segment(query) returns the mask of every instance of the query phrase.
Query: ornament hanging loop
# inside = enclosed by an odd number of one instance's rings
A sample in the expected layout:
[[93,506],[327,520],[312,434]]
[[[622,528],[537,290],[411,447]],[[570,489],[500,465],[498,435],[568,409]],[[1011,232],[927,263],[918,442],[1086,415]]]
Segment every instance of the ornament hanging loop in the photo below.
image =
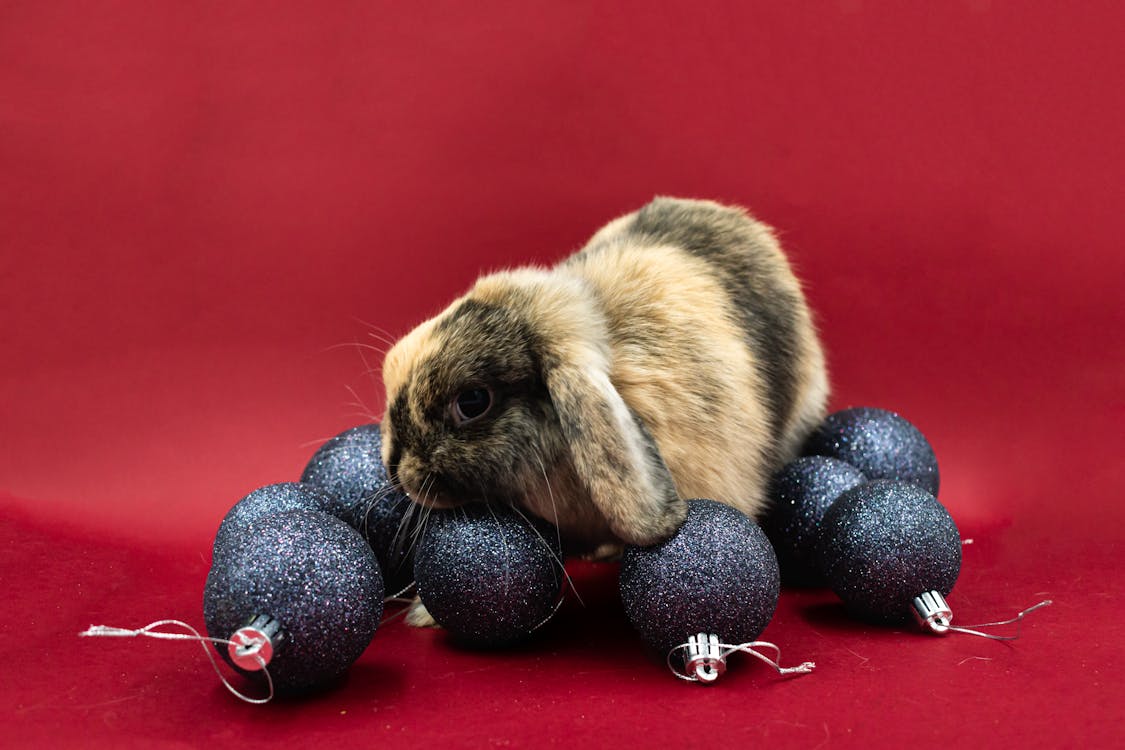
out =
[[[230,640],[202,635],[188,623],[179,620],[168,619],[156,621],[136,630],[100,625],[92,625],[85,631],[78,633],[79,637],[145,637],[167,640],[186,640],[198,642],[225,688],[239,699],[252,704],[266,704],[274,698],[273,680],[266,665],[272,650],[272,645],[267,655],[261,641],[269,644],[269,638],[259,631],[248,635],[244,641],[237,640],[238,632]],[[233,655],[236,648],[247,649],[245,658],[254,665],[247,669],[263,671],[268,687],[268,695],[263,698],[254,698],[238,691],[223,675],[207,643],[226,644]],[[160,628],[170,627],[182,628],[185,632],[169,632]],[[257,617],[252,623],[262,624]]]
[[531,628],[530,632],[533,633],[537,631],[546,625],[562,607],[565,601],[566,595],[565,589],[560,592],[559,596],[549,613],[539,622]]
[[1044,600],[1018,613],[1015,617],[1001,621],[964,626],[952,626],[952,611],[942,594],[936,591],[928,591],[912,599],[911,610],[920,627],[932,634],[945,635],[952,632],[976,636],[999,641],[1016,641],[1020,636],[1019,627],[1014,635],[1001,635],[983,632],[977,629],[1017,624],[1030,612],[1052,604],[1052,600]]
[[[764,641],[756,641],[734,645],[722,643],[717,635],[704,633],[689,637],[689,641],[671,649],[666,658],[667,665],[676,677],[683,680],[708,685],[714,684],[726,671],[726,660],[729,655],[736,652],[745,653],[773,667],[780,675],[805,674],[812,672],[815,668],[815,662],[805,662],[795,667],[782,667],[779,662],[781,649],[775,644]],[[682,652],[681,657],[685,666],[684,670],[678,669],[674,662],[676,656]],[[771,650],[774,654],[772,658],[758,650],[759,648]]]

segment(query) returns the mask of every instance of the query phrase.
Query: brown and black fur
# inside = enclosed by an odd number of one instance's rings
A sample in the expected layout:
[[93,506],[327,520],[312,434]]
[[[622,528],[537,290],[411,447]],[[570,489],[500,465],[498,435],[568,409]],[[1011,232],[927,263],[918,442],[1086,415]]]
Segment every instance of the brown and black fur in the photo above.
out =
[[[393,475],[417,503],[442,508],[473,500],[511,504],[554,522],[573,549],[623,544],[651,544],[672,534],[686,513],[685,498],[709,496],[755,516],[762,510],[767,478],[797,447],[824,415],[827,385],[823,356],[803,294],[771,230],[741,210],[709,202],[661,198],[601,229],[581,251],[552,268],[524,268],[482,277],[468,293],[395,344],[383,364],[388,408],[383,422],[384,460]],[[477,386],[492,388],[495,403],[485,419],[458,427],[449,408],[460,391]]]

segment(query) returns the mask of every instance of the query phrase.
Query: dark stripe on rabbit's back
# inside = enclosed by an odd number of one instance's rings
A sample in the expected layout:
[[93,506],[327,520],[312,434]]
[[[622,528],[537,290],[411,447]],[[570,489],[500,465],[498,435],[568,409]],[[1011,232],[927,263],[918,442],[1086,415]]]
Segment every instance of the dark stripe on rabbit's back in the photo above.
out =
[[635,217],[622,228],[625,234],[640,237],[654,244],[678,247],[716,267],[718,278],[733,301],[737,316],[736,322],[746,333],[756,360],[760,362],[766,376],[772,426],[777,434],[786,422],[793,407],[798,380],[796,347],[803,333],[799,329],[800,298],[776,283],[779,266],[784,270],[784,263],[771,246],[764,246],[747,215],[738,210],[704,202],[656,199],[636,213]]

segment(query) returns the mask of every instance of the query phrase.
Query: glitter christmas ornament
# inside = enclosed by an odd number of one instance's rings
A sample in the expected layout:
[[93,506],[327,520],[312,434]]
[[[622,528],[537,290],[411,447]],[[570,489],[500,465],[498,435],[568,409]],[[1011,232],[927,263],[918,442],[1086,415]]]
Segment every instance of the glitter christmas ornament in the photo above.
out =
[[937,497],[940,481],[937,460],[932,448],[920,431],[906,419],[892,412],[876,408],[858,407],[837,412],[828,416],[809,438],[804,447],[803,454],[829,456],[857,466],[869,479],[896,479],[910,482]]
[[234,641],[236,645],[216,646],[221,656],[242,673],[261,679],[258,658],[265,660],[273,687],[279,693],[303,692],[333,685],[369,645],[382,616],[384,591],[380,572],[371,548],[355,530],[340,520],[322,512],[292,510],[258,517],[244,527],[245,541],[218,555],[206,581],[203,604],[206,627],[210,637]]
[[761,528],[738,510],[712,500],[689,500],[687,519],[670,539],[651,547],[627,547],[623,556],[619,582],[622,601],[632,625],[652,648],[664,655],[695,638],[696,645],[677,655],[690,663],[694,654],[703,654],[710,666],[699,670],[700,679],[713,680],[723,665],[716,649],[721,644],[741,644],[752,641],[766,628],[776,608],[779,594],[779,569],[774,551]]
[[357,426],[340,433],[324,442],[312,456],[303,470],[300,481],[322,487],[339,495],[346,509],[344,520],[357,527],[358,517],[363,515],[362,507],[365,501],[389,483],[387,473],[381,459],[381,433],[379,424],[373,423]]
[[374,551],[379,562],[388,594],[395,594],[409,587],[413,580],[413,542],[417,533],[417,509],[405,494],[393,487],[381,458],[382,439],[379,424],[364,424],[345,431],[328,440],[315,452],[302,473],[301,481],[325,488],[337,494],[346,509],[343,518],[364,535]]
[[845,491],[827,511],[821,524],[817,548],[820,568],[828,583],[854,616],[867,621],[892,624],[909,621],[919,605],[932,617],[932,608],[945,606],[943,597],[951,591],[959,575],[961,560],[961,540],[957,527],[947,511],[931,494],[905,481],[876,480]]
[[816,548],[820,523],[829,507],[842,493],[867,481],[865,475],[856,467],[839,460],[823,456],[810,456],[796,459],[788,464],[772,478],[769,491],[770,507],[768,514],[762,521],[762,527],[777,553],[782,579],[786,584],[800,586],[823,585],[823,579],[817,567]]
[[265,516],[293,510],[321,511],[342,519],[348,509],[338,494],[310,484],[289,482],[264,486],[250,493],[235,504],[224,517],[216,534],[213,549],[213,559],[228,549],[236,548],[248,541],[246,529],[251,523]]
[[551,617],[560,599],[564,577],[556,529],[537,519],[529,520],[507,509],[478,503],[431,513],[416,553],[414,569],[418,595],[432,617],[462,643],[476,647],[500,647],[527,637]]

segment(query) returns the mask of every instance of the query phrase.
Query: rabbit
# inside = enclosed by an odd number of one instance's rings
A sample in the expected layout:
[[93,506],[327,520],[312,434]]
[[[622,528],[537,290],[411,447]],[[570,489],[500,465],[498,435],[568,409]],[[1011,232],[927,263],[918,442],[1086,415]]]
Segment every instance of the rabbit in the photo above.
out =
[[[555,524],[568,551],[610,556],[624,545],[653,545],[673,535],[686,516],[686,498],[706,497],[728,504],[755,519],[765,508],[768,477],[796,454],[803,441],[825,415],[828,386],[825,359],[806,300],[772,230],[742,209],[699,200],[657,198],[641,209],[608,223],[580,250],[553,267],[528,267],[482,276],[468,292],[395,343],[383,360],[386,412],[381,423],[383,460],[393,482],[423,507],[450,508],[469,501],[508,504]],[[434,624],[417,601],[407,620],[416,625]]]

